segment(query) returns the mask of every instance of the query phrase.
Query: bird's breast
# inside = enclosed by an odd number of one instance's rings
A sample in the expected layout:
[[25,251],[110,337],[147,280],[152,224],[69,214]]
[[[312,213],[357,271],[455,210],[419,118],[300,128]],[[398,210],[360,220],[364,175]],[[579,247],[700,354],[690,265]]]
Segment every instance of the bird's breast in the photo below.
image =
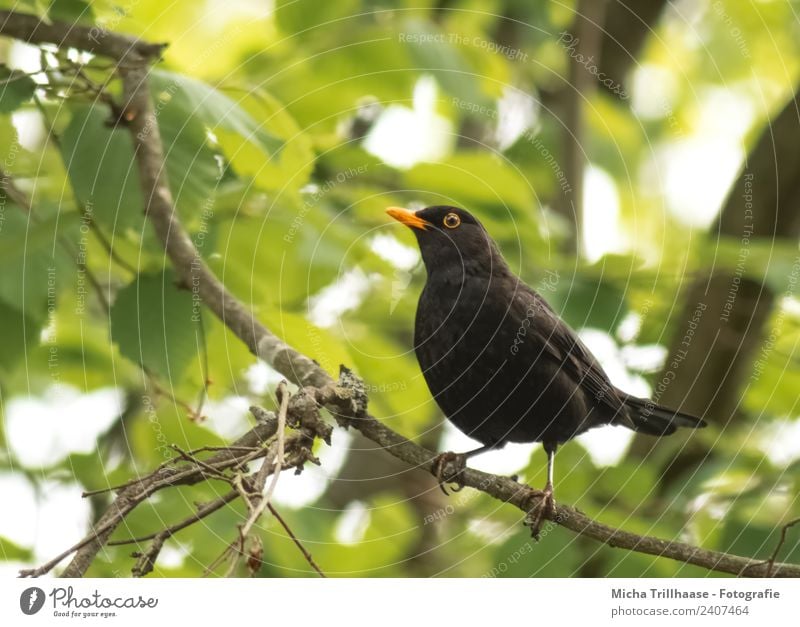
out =
[[541,333],[535,328],[537,316],[525,317],[525,308],[520,308],[514,286],[471,279],[463,285],[429,282],[420,297],[415,324],[415,350],[422,371],[432,395],[446,416],[464,432],[486,444],[504,441],[565,440],[581,429],[581,423],[587,412],[584,396],[555,360],[543,350]]
[[498,343],[496,336],[503,331],[504,316],[508,310],[507,304],[491,287],[489,281],[473,280],[465,284],[447,281],[428,282],[419,300],[415,326],[415,349],[423,370],[441,363],[466,365],[464,360],[472,361],[487,350],[492,339]]
[[469,287],[438,284],[428,284],[420,297],[415,324],[415,350],[422,371],[431,392],[443,410],[451,419],[462,413],[470,398],[475,402],[486,394],[476,394],[491,383],[492,379],[501,373],[510,354],[511,339],[509,335],[508,306],[493,291],[490,285],[482,281],[471,281]]

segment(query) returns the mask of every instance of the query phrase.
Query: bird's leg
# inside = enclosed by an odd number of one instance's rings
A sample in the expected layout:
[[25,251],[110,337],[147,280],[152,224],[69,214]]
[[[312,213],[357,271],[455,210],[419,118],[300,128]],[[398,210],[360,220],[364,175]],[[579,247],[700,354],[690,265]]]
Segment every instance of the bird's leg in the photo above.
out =
[[451,488],[453,492],[459,492],[463,487],[460,481],[460,476],[466,466],[466,456],[463,454],[457,454],[451,451],[438,454],[433,460],[431,467],[431,472],[437,480],[440,488],[445,495],[448,495],[447,484],[449,483],[453,484]]
[[537,541],[540,537],[541,526],[544,520],[552,517],[555,511],[554,489],[553,484],[554,460],[557,447],[557,443],[545,442],[543,444],[547,457],[547,481],[543,491],[534,490],[530,496],[537,499],[537,502],[526,517],[526,524],[530,526],[532,535]]
[[460,477],[466,467],[467,459],[475,455],[491,450],[497,446],[496,444],[489,444],[465,453],[458,454],[451,451],[441,453],[432,460],[431,471],[436,478],[443,493],[448,496],[447,483],[453,484],[450,489],[454,492],[458,492],[464,487],[461,482]]

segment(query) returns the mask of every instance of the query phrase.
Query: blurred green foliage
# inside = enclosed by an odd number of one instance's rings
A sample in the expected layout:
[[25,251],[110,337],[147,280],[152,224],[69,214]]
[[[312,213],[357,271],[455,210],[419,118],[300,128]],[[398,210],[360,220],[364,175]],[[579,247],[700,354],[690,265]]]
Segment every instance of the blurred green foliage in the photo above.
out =
[[[273,331],[333,373],[345,362],[367,381],[374,413],[403,434],[435,448],[441,424],[411,350],[414,308],[425,275],[420,266],[407,267],[386,251],[400,244],[414,250],[413,237],[387,221],[384,206],[443,203],[466,206],[481,218],[516,270],[535,287],[557,270],[559,278],[546,295],[570,324],[602,330],[620,347],[666,343],[676,326],[677,300],[687,279],[716,265],[736,267],[739,242],[721,242],[711,256],[708,241],[667,210],[646,173],[659,149],[697,130],[702,102],[714,90],[727,90],[754,111],[741,135],[746,147],[792,91],[800,71],[800,32],[791,2],[701,2],[692,29],[670,10],[651,35],[637,63],[664,73],[675,86],[660,115],[641,116],[632,104],[599,91],[589,94],[584,150],[590,163],[613,178],[620,203],[620,229],[630,246],[591,263],[578,260],[566,245],[570,226],[551,209],[563,191],[542,146],[559,162],[566,159],[558,119],[537,108],[530,126],[504,146],[496,139],[499,106],[511,91],[540,101],[564,83],[569,59],[557,36],[572,21],[571,2],[348,0],[344,2],[278,1],[270,12],[264,3],[143,0],[123,6],[107,1],[1,2],[55,19],[76,20],[170,44],[151,80],[171,186],[179,212],[205,260],[227,286]],[[0,459],[1,467],[34,480],[76,481],[86,490],[116,485],[163,462],[163,441],[186,448],[224,443],[222,438],[194,415],[214,412],[212,403],[236,395],[268,405],[247,376],[256,361],[218,320],[196,316],[190,291],[180,289],[145,219],[130,138],[100,93],[118,96],[119,85],[103,59],[79,58],[89,64],[78,76],[73,53],[32,52],[2,41],[0,54],[13,68],[15,59],[42,60],[47,73],[0,67],[0,164],[32,201],[32,212],[4,196],[0,234],[0,384],[3,405],[16,396],[43,394],[53,384],[69,384],[85,392],[114,385],[126,391],[126,408],[91,454],[75,453],[45,468],[22,468],[9,449]],[[722,432],[710,429],[698,436],[718,454],[669,493],[659,493],[656,461],[597,467],[579,442],[559,452],[558,497],[611,525],[755,557],[768,557],[777,540],[776,524],[800,515],[800,463],[783,467],[766,456],[761,432],[777,421],[797,421],[800,323],[796,301],[778,302],[779,334],[760,377],[744,390],[745,421]],[[364,500],[366,525],[352,542],[342,541],[343,504],[331,505],[338,481],[331,471],[324,495],[301,508],[282,507],[285,518],[329,576],[446,576],[688,576],[706,573],[671,561],[611,550],[554,528],[533,546],[517,511],[479,494],[444,500],[427,483],[426,492],[408,494],[402,473]],[[438,86],[433,113],[449,124],[449,147],[442,159],[394,168],[364,149],[364,136],[390,107],[412,107],[416,87],[425,75]],[[185,553],[179,566],[156,566],[160,576],[199,576],[233,538],[244,511],[235,503],[169,541]],[[144,535],[183,518],[226,487],[213,483],[171,490],[137,508],[116,537]],[[264,576],[311,575],[307,563],[274,519],[263,520]],[[747,270],[782,292],[796,246],[755,241]],[[130,547],[110,547],[89,571],[94,576],[126,575],[131,565]],[[504,14],[518,19],[514,58],[497,49]],[[360,284],[350,304],[320,296],[348,275]],[[519,476],[535,486],[544,482],[544,457],[538,447]],[[31,549],[0,537],[0,558],[32,561]],[[634,313],[641,318],[637,334],[624,336],[620,326]],[[781,558],[800,561],[800,544],[791,545]],[[319,307],[337,310],[333,322],[319,318]],[[91,504],[98,511],[108,500],[100,495]],[[745,58],[731,23],[748,47]],[[7,448],[4,421],[0,422],[0,439]],[[337,431],[332,446],[346,446]]]

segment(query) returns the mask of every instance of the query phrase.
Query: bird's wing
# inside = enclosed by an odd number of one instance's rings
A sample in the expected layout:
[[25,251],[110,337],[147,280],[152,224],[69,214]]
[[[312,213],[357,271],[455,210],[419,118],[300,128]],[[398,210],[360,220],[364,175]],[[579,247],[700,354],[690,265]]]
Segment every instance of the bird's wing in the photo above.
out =
[[614,416],[613,422],[633,427],[624,407],[624,397],[611,382],[599,363],[575,332],[562,320],[543,298],[520,280],[518,285],[516,303],[516,314],[530,317],[530,331],[533,335],[534,342],[543,355],[557,361],[564,372],[574,381],[595,401],[610,409]]

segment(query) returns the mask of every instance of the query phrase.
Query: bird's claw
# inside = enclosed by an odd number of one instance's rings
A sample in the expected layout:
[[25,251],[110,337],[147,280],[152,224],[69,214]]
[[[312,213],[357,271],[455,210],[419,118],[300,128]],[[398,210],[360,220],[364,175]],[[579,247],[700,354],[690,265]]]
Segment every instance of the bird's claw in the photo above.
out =
[[531,489],[528,499],[530,500],[535,499],[536,501],[532,506],[525,518],[524,525],[531,527],[531,535],[537,542],[540,538],[540,534],[543,522],[546,520],[552,519],[555,513],[555,502],[553,494],[553,486],[548,484],[544,490],[537,490]]
[[447,488],[447,484],[451,484],[450,489],[454,492],[460,491],[464,486],[461,480],[461,475],[466,467],[466,457],[462,454],[458,454],[451,452],[445,452],[436,456],[432,461],[431,472],[436,478],[441,489],[445,495],[449,495]]

